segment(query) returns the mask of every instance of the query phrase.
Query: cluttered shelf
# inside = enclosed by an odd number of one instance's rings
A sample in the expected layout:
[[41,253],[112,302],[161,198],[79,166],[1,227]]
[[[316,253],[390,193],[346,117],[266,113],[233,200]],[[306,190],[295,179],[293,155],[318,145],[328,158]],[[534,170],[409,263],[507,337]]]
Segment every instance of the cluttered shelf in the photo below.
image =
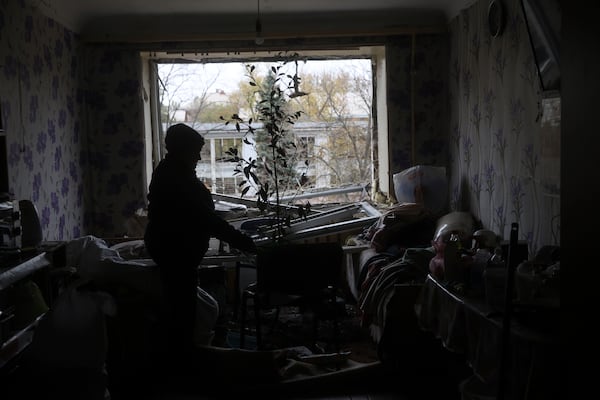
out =
[[11,369],[7,367],[31,342],[34,330],[40,320],[47,311],[53,299],[57,295],[56,288],[49,274],[49,270],[52,266],[56,266],[60,263],[58,251],[62,243],[54,242],[47,242],[34,249],[24,251],[20,249],[0,252],[0,370]]

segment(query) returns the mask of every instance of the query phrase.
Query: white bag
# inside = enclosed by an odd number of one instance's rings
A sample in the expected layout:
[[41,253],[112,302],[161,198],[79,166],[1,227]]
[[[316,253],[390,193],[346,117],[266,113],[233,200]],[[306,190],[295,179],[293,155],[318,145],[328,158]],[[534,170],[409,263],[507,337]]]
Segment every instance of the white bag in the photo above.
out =
[[417,165],[402,171],[393,175],[394,188],[396,199],[398,203],[414,203],[421,204],[430,212],[434,215],[442,214],[446,212],[448,203],[448,181],[445,167],[441,167]]

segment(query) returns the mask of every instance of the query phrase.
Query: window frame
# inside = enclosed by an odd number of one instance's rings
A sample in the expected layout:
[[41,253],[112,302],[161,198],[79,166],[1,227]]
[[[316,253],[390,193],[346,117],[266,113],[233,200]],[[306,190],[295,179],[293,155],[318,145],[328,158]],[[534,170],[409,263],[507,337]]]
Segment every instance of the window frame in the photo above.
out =
[[[373,169],[371,187],[385,194],[390,194],[389,163],[389,135],[387,127],[387,77],[384,45],[369,45],[346,49],[304,50],[299,49],[297,54],[310,59],[337,59],[368,58],[372,59],[373,108],[372,112],[374,120],[372,128],[371,153],[371,168]],[[145,108],[144,118],[146,122],[145,142],[147,159],[146,168],[146,180],[149,185],[152,170],[164,156],[165,152],[164,143],[160,138],[164,137],[165,132],[160,120],[160,104],[158,104],[158,63],[193,62],[213,62],[217,63],[230,62],[275,62],[279,57],[273,55],[273,51],[267,51],[263,53],[253,51],[251,52],[230,52],[200,53],[142,52],[144,80],[150,84],[150,106]]]

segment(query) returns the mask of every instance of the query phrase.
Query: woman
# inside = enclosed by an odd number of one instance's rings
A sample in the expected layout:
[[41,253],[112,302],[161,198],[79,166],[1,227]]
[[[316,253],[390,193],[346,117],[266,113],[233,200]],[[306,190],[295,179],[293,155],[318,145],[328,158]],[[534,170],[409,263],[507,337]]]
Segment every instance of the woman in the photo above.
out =
[[255,252],[256,248],[251,238],[233,227],[216,213],[211,194],[202,182],[197,178],[195,169],[205,142],[199,133],[185,124],[175,124],[168,129],[165,139],[167,154],[153,172],[148,195],[148,222],[144,237],[147,250],[159,267],[165,300],[166,309],[167,335],[169,352],[180,362],[191,361],[188,356],[192,354],[197,286],[197,270],[209,246],[210,237],[215,237],[228,243],[233,247],[246,252]]

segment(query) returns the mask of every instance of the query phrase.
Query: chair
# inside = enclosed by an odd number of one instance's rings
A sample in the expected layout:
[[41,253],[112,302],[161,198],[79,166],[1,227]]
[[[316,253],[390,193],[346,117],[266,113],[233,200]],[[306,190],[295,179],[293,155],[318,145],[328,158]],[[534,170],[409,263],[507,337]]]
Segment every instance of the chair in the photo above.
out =
[[306,244],[287,244],[264,248],[259,248],[256,260],[256,281],[243,290],[241,302],[240,341],[240,348],[244,348],[248,319],[248,310],[251,299],[253,304],[257,349],[263,349],[261,329],[263,321],[261,314],[265,309],[276,310],[274,323],[278,320],[280,307],[287,306],[297,306],[303,311],[313,311],[313,345],[317,346],[319,322],[327,320],[333,321],[333,338],[337,352],[339,349],[339,318],[345,314],[345,303],[337,294],[341,279],[343,252],[341,245],[337,243],[308,243]]

